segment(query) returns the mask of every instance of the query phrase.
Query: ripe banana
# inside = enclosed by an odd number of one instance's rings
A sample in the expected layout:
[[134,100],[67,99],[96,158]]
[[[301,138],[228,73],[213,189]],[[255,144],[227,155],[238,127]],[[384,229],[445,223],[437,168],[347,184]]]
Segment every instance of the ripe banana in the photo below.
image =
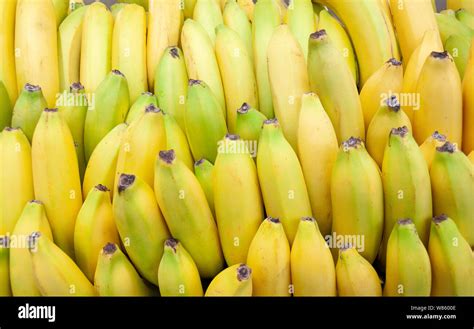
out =
[[383,293],[386,296],[430,296],[431,286],[431,273],[430,260],[427,250],[418,236],[416,227],[411,219],[400,219],[394,226],[387,243],[387,252],[386,279]]
[[431,135],[420,145],[420,149],[423,155],[428,166],[428,168],[430,168],[436,151],[436,148],[442,146],[447,141],[446,136],[442,134],[437,131],[436,131]]
[[8,236],[0,236],[0,297],[12,296],[10,281],[9,264],[9,249],[8,245],[9,243]]
[[474,150],[474,84],[474,41],[471,41],[471,44],[469,54],[469,59],[467,64],[466,71],[462,84],[463,92],[463,135],[462,148],[465,154],[467,154],[473,150]]
[[219,240],[218,231],[204,192],[193,172],[186,167],[182,161],[178,158],[173,150],[160,151],[155,167],[155,180],[154,189],[156,197],[172,236],[180,240],[183,245],[189,252],[196,263],[201,277],[211,278],[221,271],[224,261]]
[[253,63],[252,31],[252,26],[243,8],[234,0],[226,2],[223,12],[223,23],[237,33],[243,42],[245,46],[252,63]]
[[194,8],[197,0],[183,0],[182,3],[184,15],[184,19],[192,18],[193,16]]
[[474,166],[474,151],[471,151],[471,154],[470,152],[468,156],[469,160],[473,163]]
[[214,193],[213,195],[213,175],[214,165],[205,158],[201,158],[194,163],[194,173],[205,194],[208,203],[212,213],[215,219]]
[[35,198],[43,201],[52,230],[55,243],[70,257],[74,258],[74,227],[77,215],[82,205],[82,198],[80,177],[77,159],[72,135],[65,121],[57,109],[44,109],[33,136],[32,147],[33,178]]
[[248,266],[252,269],[253,296],[290,296],[291,286],[290,251],[290,246],[286,237],[284,228],[278,218],[267,217],[261,224],[250,245],[248,253],[247,262]]
[[329,248],[319,230],[317,222],[313,217],[304,217],[300,221],[293,245],[291,249],[291,277],[295,296],[336,296],[336,276],[334,262]]
[[332,43],[330,38],[323,29],[311,34],[309,41],[308,68],[308,72],[311,90],[319,95],[322,103],[331,120],[340,143],[352,136],[361,138],[365,138],[364,118],[358,93],[356,84],[350,72],[349,67],[342,56]]
[[138,5],[142,7],[147,11],[148,11],[149,4],[148,1],[144,0],[117,0],[118,5],[119,4],[123,4],[125,5],[130,4],[134,4]]
[[[263,126],[263,122],[267,120],[267,117],[263,113],[252,107],[247,103],[243,103],[241,107],[237,110],[236,127],[236,132],[243,140],[247,140],[251,143],[258,143],[259,137]],[[251,156],[255,157],[256,153]]]
[[130,124],[134,121],[138,119],[144,113],[147,106],[151,104],[152,104],[157,107],[158,107],[158,102],[157,98],[153,93],[149,92],[143,92],[135,101],[130,107],[129,111],[128,111],[126,119],[126,123]]
[[146,50],[146,14],[143,7],[135,4],[131,4],[124,7],[117,15],[114,25],[112,41],[112,47],[111,64],[113,68],[121,71],[127,79],[129,90],[130,103],[134,103],[137,98],[144,92],[148,90]]
[[[122,3],[119,2],[115,3],[110,6],[110,10],[113,18],[115,22],[115,20],[118,14],[124,7],[128,5],[127,3]],[[148,14],[147,15],[148,17]]]
[[114,196],[113,203],[115,222],[123,244],[132,262],[143,277],[153,284],[158,285],[157,273],[160,260],[163,254],[163,243],[170,235],[167,227],[153,194],[153,189],[137,176],[122,173],[119,178],[118,190]]
[[288,0],[288,8],[286,14],[286,23],[299,44],[303,53],[305,61],[307,59],[308,51],[308,43],[309,35],[316,30],[316,23],[315,16],[312,9],[312,4],[311,0]]
[[52,0],[53,5],[54,7],[56,19],[56,24],[58,28],[62,22],[68,14],[69,2],[69,0]]
[[254,19],[254,12],[256,4],[257,3],[252,0],[237,0],[237,2],[239,5],[245,12],[248,18],[252,23]]
[[205,297],[248,297],[252,296],[252,272],[251,268],[244,264],[234,264],[236,265],[230,266],[215,276],[209,285],[205,293]]
[[204,29],[208,35],[210,39],[213,46],[215,45],[216,33],[216,29],[219,25],[223,24],[223,20],[222,13],[218,1],[212,0],[197,0],[194,8],[193,15],[193,20],[200,24]]
[[152,290],[146,285],[144,281],[139,275],[124,253],[120,249],[117,245],[118,244],[108,243],[101,249],[97,262],[97,266],[94,277],[94,284],[99,296],[152,296],[153,294]]
[[[236,126],[236,112],[243,102],[247,102],[253,106],[258,107],[258,100],[257,85],[254,73],[252,61],[245,44],[237,33],[225,25],[221,24],[216,29],[215,51],[217,60],[221,74],[225,95],[227,112],[226,113],[227,125],[230,132],[235,132]],[[212,0],[198,0],[198,4],[202,1],[214,1]]]
[[267,215],[272,217],[279,218],[285,230],[288,241],[292,244],[301,218],[312,214],[311,207],[302,170],[296,154],[292,147],[286,140],[278,122],[276,119],[271,119],[264,122],[259,141],[259,148],[257,156],[257,164],[258,176],[262,192],[265,207]]
[[174,149],[177,155],[190,170],[193,170],[194,161],[190,150],[186,135],[180,127],[178,123],[172,115],[163,112],[163,122],[165,131],[166,139],[166,144],[165,149]]
[[15,29],[15,20],[17,1],[15,0],[8,1],[0,1],[0,58],[2,59],[0,62],[0,83],[2,83],[8,92],[9,101],[12,106],[16,101],[18,94],[17,77],[15,67],[15,51],[14,47]]
[[[36,84],[41,86],[46,100],[49,107],[54,107],[59,86],[57,35],[55,12],[52,1],[24,0],[18,0],[17,4],[15,24],[15,61],[18,92],[20,92],[23,87],[26,83]],[[8,47],[4,50],[8,51]]]
[[382,237],[384,216],[383,201],[383,188],[379,169],[376,163],[369,155],[362,140],[352,137],[342,144],[333,167],[331,179],[331,196],[333,220],[332,233],[347,238],[352,236],[358,239],[364,239],[363,246],[357,246],[362,256],[372,263],[376,257]]
[[109,131],[117,125],[125,121],[129,107],[129,94],[127,81],[124,75],[119,70],[112,70],[100,84],[94,94],[94,99],[89,105],[86,117],[84,129],[84,141],[86,161],[89,159],[96,146]]
[[5,87],[4,83],[0,80],[0,130],[2,130],[6,127],[10,126],[11,124],[12,114],[13,110],[9,95],[7,90]]
[[281,125],[284,135],[295,151],[297,148],[297,132],[299,120],[299,114],[301,106],[301,96],[310,90],[308,76],[308,71],[306,67],[305,58],[301,48],[288,26],[283,24],[276,28],[269,42],[268,51],[268,66],[270,85],[271,89],[275,115]]
[[161,296],[204,296],[198,269],[191,256],[180,242],[176,239],[170,238],[165,241],[164,246],[164,251],[163,256],[159,265],[158,274],[158,279]]
[[219,151],[212,174],[212,183],[217,226],[219,231],[219,235],[226,263],[232,265],[245,262],[250,244],[264,217],[264,212],[256,168],[246,141],[241,140],[238,135],[232,135],[228,134],[220,143]]
[[[40,292],[37,287],[34,276],[32,260],[28,250],[25,246],[10,246],[10,279],[12,292],[14,296],[41,296]],[[21,214],[10,238],[14,239],[19,242],[23,241],[27,242],[28,236],[33,232],[39,232],[52,241],[52,232],[46,214],[44,207],[41,201],[36,200],[32,200],[27,202]]]

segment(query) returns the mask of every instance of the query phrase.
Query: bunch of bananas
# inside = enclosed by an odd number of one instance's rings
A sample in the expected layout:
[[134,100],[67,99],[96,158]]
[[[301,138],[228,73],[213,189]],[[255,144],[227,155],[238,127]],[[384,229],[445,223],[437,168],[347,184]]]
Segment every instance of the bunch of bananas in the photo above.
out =
[[253,0],[124,0],[108,8],[101,2],[85,4],[80,0],[0,0],[0,247],[0,295],[31,296],[388,296],[474,295],[474,2],[470,0],[447,0],[448,9],[438,11],[430,0]]

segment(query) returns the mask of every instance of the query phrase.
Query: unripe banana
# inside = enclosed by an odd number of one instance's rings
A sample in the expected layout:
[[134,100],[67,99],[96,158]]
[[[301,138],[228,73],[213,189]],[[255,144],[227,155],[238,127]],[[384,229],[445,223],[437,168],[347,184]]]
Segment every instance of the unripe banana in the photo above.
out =
[[204,296],[198,269],[191,256],[180,242],[176,239],[170,238],[165,241],[164,246],[164,252],[158,270],[158,279],[161,296]]
[[215,28],[223,23],[223,19],[222,15],[221,10],[217,1],[213,0],[197,0],[194,9],[193,16],[193,20],[200,24],[204,29],[208,35],[210,39],[213,46],[215,45],[216,33]]
[[[12,117],[13,107],[10,101],[10,96],[9,98],[8,92],[3,82],[0,79],[0,130],[2,130],[6,127],[10,126],[11,124]],[[16,85],[15,88],[16,90]]]
[[6,128],[0,134],[0,236],[11,234],[22,211],[27,201],[33,199],[34,195],[32,172],[32,166],[31,147],[26,137],[19,128]]
[[89,104],[84,127],[84,140],[86,161],[88,161],[97,144],[101,141],[104,136],[117,125],[125,121],[129,107],[129,92],[126,78],[119,70],[112,70],[100,84],[95,92],[94,101]]
[[188,82],[188,78],[183,53],[178,47],[174,46],[167,48],[163,54],[155,72],[155,80],[154,91],[161,109],[166,113],[173,116],[183,131],[185,131],[185,107]]
[[456,9],[455,15],[458,21],[459,21],[473,30],[474,30],[474,13],[470,13],[466,8],[461,8],[457,10]]
[[386,279],[384,289],[384,296],[430,296],[431,286],[431,272],[430,261],[427,250],[418,236],[415,225],[411,219],[400,219],[394,226],[387,244],[387,254]]
[[467,64],[466,71],[462,84],[463,92],[463,141],[462,148],[465,154],[467,154],[473,150],[474,150],[474,84],[474,41],[471,41],[471,43],[469,55],[469,59]]
[[319,230],[317,222],[313,217],[304,217],[300,221],[293,245],[291,249],[291,276],[295,296],[336,296],[336,276],[334,262],[329,248]]
[[308,43],[309,35],[316,30],[316,23],[312,8],[312,4],[311,0],[289,0],[288,3],[288,8],[286,14],[286,23],[288,24],[289,28],[299,44],[303,53],[305,60],[307,59],[308,51]]
[[248,297],[252,296],[252,272],[251,268],[244,264],[236,264],[229,267],[222,271],[212,280],[207,289],[205,295],[207,297]]
[[435,16],[440,34],[441,38],[443,44],[445,44],[447,40],[450,36],[455,35],[462,36],[468,39],[472,38],[474,34],[474,31],[456,19],[454,11],[449,12],[451,13],[446,14],[440,13],[435,13]]
[[445,48],[452,57],[461,78],[462,80],[465,75],[465,72],[469,56],[469,50],[471,43],[470,39],[462,36],[456,35],[452,35],[446,40],[445,44]]
[[[25,84],[29,83],[41,86],[46,100],[49,107],[55,107],[56,95],[59,90],[58,56],[57,39],[57,30],[54,6],[52,1],[22,0],[18,0],[17,4],[15,24],[15,61],[18,91],[20,92]],[[8,51],[8,47],[4,50]]]
[[178,158],[180,158],[189,169],[193,171],[194,162],[187,139],[186,135],[179,125],[174,116],[167,113],[163,112],[163,121],[166,137],[166,149],[174,149],[176,153]]
[[68,15],[70,14],[77,9],[78,9],[84,6],[85,5],[84,0],[70,0],[69,3],[68,11]]
[[364,144],[360,139],[352,137],[341,145],[331,176],[331,196],[333,215],[332,232],[340,236],[351,236],[364,239],[363,246],[358,246],[362,256],[372,264],[377,254],[382,237],[384,216],[383,201],[383,188],[379,169],[376,163],[370,156],[366,150]]
[[[267,117],[263,113],[252,107],[247,103],[243,103],[241,107],[237,111],[236,128],[236,132],[243,140],[247,140],[251,143],[258,143],[259,137],[263,126],[263,122],[267,120]],[[251,156],[255,157],[256,153]]]
[[[215,51],[221,74],[226,100],[226,113],[227,125],[230,132],[235,132],[236,126],[236,111],[244,101],[254,106],[258,108],[258,102],[257,85],[255,77],[251,58],[243,41],[237,33],[225,25],[221,24],[216,29]],[[207,2],[213,0],[203,0]]]
[[[110,6],[110,10],[112,14],[114,20],[114,22],[118,14],[124,7],[128,5],[128,3],[122,3],[118,2],[116,3],[115,3]],[[147,15],[148,17],[148,14]]]
[[474,15],[474,5],[471,1],[467,0],[447,0],[447,8],[455,10],[462,8],[464,8],[470,13]]
[[48,106],[43,94],[41,87],[39,86],[26,83],[20,94],[14,107],[12,115],[12,127],[20,128],[28,139],[31,142],[35,128],[43,110]]
[[268,118],[274,118],[274,113],[271,88],[269,78],[269,73],[267,64],[268,48],[269,43],[274,31],[281,22],[280,10],[274,0],[260,0],[255,5],[255,9],[252,21],[252,40],[254,56],[254,66],[258,88],[259,104],[259,110]]
[[402,63],[392,58],[389,60],[370,77],[364,85],[360,93],[360,98],[364,116],[364,124],[367,129],[377,111],[379,110],[380,106],[384,104],[387,99],[393,95],[397,95],[400,101],[400,94],[403,82],[403,70]]
[[115,243],[107,243],[101,250],[98,259],[94,279],[94,284],[99,296],[151,296],[153,293],[149,287],[144,282],[126,256]]
[[282,225],[278,218],[267,217],[261,224],[250,245],[248,253],[247,262],[248,266],[252,269],[253,296],[290,296],[291,286],[290,251],[290,246],[287,239]]
[[[15,29],[15,21],[17,1],[13,0],[11,1],[0,1],[0,8],[0,58],[2,59],[0,62],[0,83],[2,83],[8,92],[9,103],[13,105],[16,101],[18,94],[18,90],[15,66],[15,51],[14,47]],[[1,130],[5,127],[0,126]]]
[[224,255],[228,265],[246,262],[249,246],[264,217],[263,206],[255,163],[252,158],[248,145],[236,135],[228,134],[221,142],[219,151],[212,174],[212,183],[217,225]]
[[333,45],[329,37],[323,29],[311,34],[309,41],[308,68],[308,72],[311,90],[319,95],[321,101],[333,124],[339,143],[352,136],[361,138],[365,138],[364,118],[358,93],[356,84],[344,59],[337,49]]
[[306,66],[304,55],[300,46],[287,25],[279,25],[275,30],[269,42],[268,51],[268,66],[270,85],[273,98],[273,102],[275,115],[279,122],[286,138],[295,151],[297,148],[297,132],[299,120],[299,114],[301,106],[301,97],[304,93],[309,91],[309,87],[308,72]]
[[474,169],[468,158],[453,144],[447,142],[442,146],[437,148],[431,167],[430,171],[433,201],[433,206],[434,213],[441,214],[446,214],[454,220],[459,230],[471,247],[474,247],[474,204],[471,199],[474,194]]
[[130,108],[127,114],[126,121],[129,124],[138,119],[144,113],[146,108],[148,105],[152,104],[157,107],[158,107],[158,103],[157,98],[153,93],[149,92],[143,92],[130,107]]
[[211,90],[204,81],[196,80],[189,80],[189,85],[186,103],[185,118],[186,133],[194,159],[205,158],[214,163],[217,153],[217,147],[218,141],[222,139],[227,132],[226,124],[222,109],[217,99]]
[[367,150],[371,156],[377,163],[381,169],[384,156],[384,151],[388,142],[390,133],[393,128],[402,127],[407,127],[409,131],[412,131],[410,120],[406,114],[401,109],[397,96],[392,95],[381,105],[373,117],[368,127],[366,144]]
[[471,248],[459,231],[454,221],[446,215],[440,215],[433,218],[430,235],[428,250],[430,258],[433,276],[431,294],[434,296],[472,296],[474,292],[474,286],[472,280],[474,273],[474,263]]
[[111,59],[112,67],[121,71],[127,79],[129,90],[130,103],[134,103],[141,93],[148,90],[146,50],[146,13],[142,6],[132,4],[124,7],[117,15],[114,25],[112,43],[112,52]]
[[224,24],[236,32],[244,43],[246,47],[247,52],[253,64],[252,30],[252,25],[244,10],[235,0],[225,2],[223,13],[223,20]]
[[280,218],[291,246],[294,239],[301,216],[303,217],[312,215],[311,207],[302,170],[296,154],[292,147],[286,140],[276,119],[272,119],[264,122],[263,129],[259,141],[259,148],[257,156],[257,162],[258,176],[262,192],[265,207],[267,215],[276,218]]
[[205,158],[201,158],[194,163],[194,173],[205,194],[208,203],[212,213],[215,218],[214,194],[213,193],[213,175],[214,165]]
[[12,296],[10,281],[9,260],[9,249],[8,245],[9,243],[8,236],[0,236],[0,296],[4,297],[8,296]]
[[420,149],[423,155],[428,166],[428,168],[430,168],[435,154],[436,152],[436,148],[442,146],[447,141],[446,136],[442,134],[437,131],[436,131],[431,135],[420,145]]
[[83,18],[80,57],[80,82],[84,85],[86,93],[91,93],[95,92],[99,85],[104,80],[111,69],[111,55],[113,28],[113,19],[112,15],[105,5],[100,2],[95,2],[88,6]]
[[116,193],[113,200],[115,222],[123,244],[132,262],[143,277],[153,284],[158,285],[157,276],[158,267],[163,253],[163,244],[166,239],[170,237],[168,229],[154,197],[152,188],[146,184],[143,180],[136,176],[123,173],[120,175]]
[[256,4],[253,0],[237,0],[237,2],[239,5],[245,12],[248,18],[252,23],[254,19],[254,12]]
[[53,5],[54,7],[56,19],[56,25],[59,27],[62,22],[68,14],[69,0],[52,0]]
[[354,247],[348,247],[339,250],[339,255],[336,266],[337,291],[339,296],[382,296],[382,289],[379,278],[376,271],[368,261],[358,253]]
[[326,235],[331,232],[332,218],[330,187],[330,181],[332,169],[337,156],[338,148],[337,138],[330,120],[323,107],[317,95],[313,93],[307,93],[302,96],[302,105],[299,119],[298,134],[298,153],[306,184],[311,205],[312,213],[318,224],[321,234]]

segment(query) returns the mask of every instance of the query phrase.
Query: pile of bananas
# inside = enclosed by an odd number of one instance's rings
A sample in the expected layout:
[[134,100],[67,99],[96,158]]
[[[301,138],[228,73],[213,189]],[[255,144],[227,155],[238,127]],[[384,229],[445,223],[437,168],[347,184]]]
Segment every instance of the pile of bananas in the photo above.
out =
[[438,12],[430,0],[257,0],[128,0],[108,7],[99,1],[87,5],[78,0],[0,0],[0,229],[0,295],[29,296],[290,296],[386,296],[474,295],[474,0],[447,1],[448,9]]

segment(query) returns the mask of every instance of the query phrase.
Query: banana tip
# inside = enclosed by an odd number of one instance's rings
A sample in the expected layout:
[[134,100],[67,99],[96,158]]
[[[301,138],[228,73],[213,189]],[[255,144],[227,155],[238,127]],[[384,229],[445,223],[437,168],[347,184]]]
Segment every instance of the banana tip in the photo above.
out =
[[46,108],[45,107],[44,112],[53,113],[58,112],[58,108]]
[[241,114],[245,114],[249,112],[250,107],[248,103],[244,102],[240,108],[238,110],[237,108],[237,113]]
[[454,153],[456,150],[456,145],[447,141],[441,146],[436,148],[437,151],[439,152]]
[[225,139],[233,141],[236,141],[240,139],[240,136],[236,134],[232,134],[228,133],[225,135]]
[[165,246],[168,247],[172,248],[174,252],[175,251],[176,253],[176,249],[179,242],[177,239],[172,238],[168,238],[165,242]]
[[394,135],[399,136],[403,138],[408,134],[408,130],[409,131],[407,126],[401,126],[403,127],[392,128],[391,131],[391,135]]
[[267,220],[271,222],[276,224],[280,224],[280,222],[279,218],[273,217],[267,217]]
[[76,93],[84,90],[84,86],[79,82],[73,82],[70,87],[70,93]]
[[120,193],[127,189],[130,186],[134,183],[135,179],[135,175],[127,174],[121,174],[119,178],[118,191]]
[[405,219],[400,219],[396,222],[400,225],[406,225],[413,224],[413,223],[412,219],[408,218],[403,218]]
[[115,253],[117,249],[116,245],[113,243],[109,242],[104,246],[102,250],[105,255],[110,255]]
[[164,150],[159,152],[159,156],[160,160],[161,160],[168,164],[172,164],[176,157],[175,151],[172,149],[170,150]]
[[433,217],[433,221],[435,224],[439,224],[448,219],[448,216],[445,214],[440,214],[440,215]]
[[174,58],[178,58],[180,57],[179,54],[178,48],[173,46],[173,47],[170,48],[169,52],[173,59]]
[[156,106],[152,103],[150,103],[150,104],[146,106],[145,111],[145,113],[157,113],[161,112],[161,109]]
[[321,39],[325,38],[327,35],[325,28],[310,34],[310,39],[320,40]]
[[99,184],[95,186],[96,189],[103,192],[107,192],[109,191],[109,187],[108,189],[105,185]]
[[245,264],[241,264],[237,269],[237,277],[238,281],[244,281],[249,279],[251,275],[252,271],[250,267],[249,267]]
[[395,112],[399,112],[400,108],[400,104],[397,97],[394,95],[393,95],[386,100],[386,104],[389,110]]
[[39,85],[35,85],[28,83],[26,83],[24,87],[24,90],[28,92],[36,92],[41,90],[41,87]]

